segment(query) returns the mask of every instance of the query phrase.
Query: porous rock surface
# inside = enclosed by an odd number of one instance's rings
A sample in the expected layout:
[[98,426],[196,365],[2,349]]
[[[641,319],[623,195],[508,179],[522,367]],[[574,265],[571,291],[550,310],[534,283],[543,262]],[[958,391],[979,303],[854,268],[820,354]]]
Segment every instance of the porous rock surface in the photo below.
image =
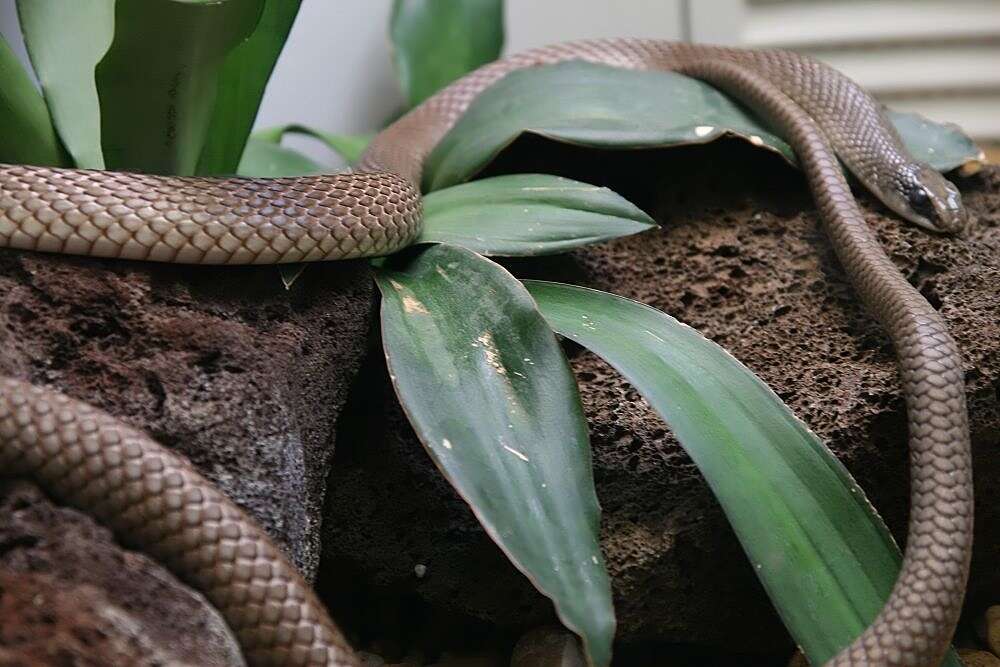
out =
[[[653,212],[663,229],[553,258],[509,264],[517,275],[573,282],[617,293],[654,306],[701,330],[760,375],[848,466],[901,543],[904,538],[908,487],[906,424],[890,342],[857,301],[823,233],[801,176],[775,156],[734,140],[661,152],[596,154],[530,139],[521,139],[493,170],[546,171],[610,186]],[[590,424],[597,490],[603,508],[602,545],[612,576],[620,642],[694,642],[739,651],[790,651],[790,641],[706,484],[664,424],[623,378],[589,352],[569,349]],[[367,376],[374,379],[354,392],[329,481],[323,558],[357,569],[376,586],[415,592],[435,606],[457,609],[516,628],[552,621],[552,607],[505,559],[428,459],[398,407],[379,358],[373,356]],[[981,175],[958,180],[977,223],[968,238],[940,238],[899,220],[864,196],[866,216],[897,265],[944,315],[964,352],[976,473],[976,544],[967,608],[978,611],[1000,598],[1000,505],[994,502],[1000,490],[1000,327],[1000,168],[987,168]]]
[[87,517],[71,509],[54,507],[31,483],[0,481],[0,665],[72,665],[98,667],[104,665],[158,665],[226,667],[244,664],[238,645],[226,624],[213,607],[144,555],[121,550],[107,529],[98,527]]
[[[78,258],[4,250],[0,258],[0,373],[51,387],[102,408],[182,454],[265,527],[308,578],[314,576],[319,562],[319,526],[327,472],[335,443],[334,426],[366,350],[375,301],[373,282],[366,262],[338,262],[312,266],[286,291],[276,267],[199,267]],[[82,565],[68,573],[54,569],[58,526],[43,530],[31,550],[39,559],[29,578],[12,572],[0,556],[0,576],[8,593],[28,600],[36,585],[47,613],[61,619],[104,602],[111,592]],[[174,606],[165,610],[163,624],[180,623],[190,613]],[[6,507],[0,508],[0,532],[15,530],[17,521]],[[44,515],[63,516],[47,499],[31,500]],[[54,587],[83,592],[76,598],[45,597]],[[174,590],[179,584],[156,573],[154,585]],[[121,586],[141,595],[138,573]],[[33,638],[44,637],[44,626],[35,624],[24,631]],[[0,607],[0,627],[10,623],[11,607]],[[75,542],[65,552],[87,554],[87,543]],[[122,552],[107,556],[121,561],[136,557]],[[198,597],[198,614],[209,614],[206,603]],[[97,531],[88,517],[73,520]],[[210,664],[200,656],[190,664]],[[102,664],[134,664],[105,660]]]

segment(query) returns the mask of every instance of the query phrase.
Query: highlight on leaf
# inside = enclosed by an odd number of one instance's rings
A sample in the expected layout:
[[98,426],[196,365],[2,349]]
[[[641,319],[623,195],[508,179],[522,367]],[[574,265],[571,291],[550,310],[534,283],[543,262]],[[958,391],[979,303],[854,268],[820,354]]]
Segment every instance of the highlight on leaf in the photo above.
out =
[[[792,148],[734,101],[708,84],[672,72],[624,70],[608,66],[575,61],[512,72],[482,93],[430,154],[424,173],[424,190],[435,190],[469,180],[523,133],[534,133],[556,141],[599,148],[629,149],[705,143],[732,134],[762,148],[776,152],[794,164]],[[980,151],[970,139],[955,126],[933,123],[914,114],[890,112],[890,117],[905,137],[909,150],[942,171],[983,159]]]
[[472,510],[489,536],[542,593],[551,598],[561,622],[581,636],[592,665],[609,665],[615,625],[610,583],[598,542],[599,506],[594,492],[588,432],[574,378],[556,338],[522,284],[500,266],[468,250],[446,245],[433,245],[381,263],[375,274],[382,295],[381,316],[382,340],[392,382],[406,414],[432,460]]
[[485,255],[516,256],[552,254],[589,244],[638,233],[655,227],[654,221],[640,209],[609,189],[555,176],[540,174],[519,174],[479,180],[429,193],[424,201],[424,224],[418,242],[443,242],[461,246]]

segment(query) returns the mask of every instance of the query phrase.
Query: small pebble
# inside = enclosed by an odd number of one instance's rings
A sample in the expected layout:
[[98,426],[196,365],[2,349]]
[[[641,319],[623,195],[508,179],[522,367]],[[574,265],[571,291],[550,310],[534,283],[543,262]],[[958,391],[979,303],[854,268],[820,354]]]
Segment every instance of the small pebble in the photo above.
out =
[[802,649],[797,649],[789,661],[788,667],[810,667],[810,664],[808,660],[801,650]]
[[964,663],[965,667],[1000,667],[1000,659],[993,654],[985,651],[966,649],[959,649],[958,653]]
[[562,627],[551,626],[535,629],[523,635],[514,648],[509,667],[585,667],[585,661],[577,637]]
[[976,627],[977,633],[980,638],[995,655],[1000,655],[1000,605],[995,605],[986,609]]
[[380,656],[376,654],[363,651],[356,651],[356,654],[362,666],[363,667],[383,667],[385,663],[384,659]]

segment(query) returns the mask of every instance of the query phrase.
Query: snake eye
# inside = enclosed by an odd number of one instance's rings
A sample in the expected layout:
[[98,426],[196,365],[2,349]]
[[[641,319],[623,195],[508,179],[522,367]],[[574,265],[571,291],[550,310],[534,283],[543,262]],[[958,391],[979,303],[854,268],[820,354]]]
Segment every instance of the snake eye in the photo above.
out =
[[918,186],[910,190],[908,197],[908,202],[913,211],[919,215],[929,220],[935,219],[935,211],[928,192],[925,188]]

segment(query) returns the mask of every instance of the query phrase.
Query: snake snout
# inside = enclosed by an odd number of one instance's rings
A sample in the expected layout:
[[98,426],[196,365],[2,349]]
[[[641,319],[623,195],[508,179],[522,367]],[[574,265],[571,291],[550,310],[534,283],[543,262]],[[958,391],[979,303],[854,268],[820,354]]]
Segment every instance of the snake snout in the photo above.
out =
[[969,225],[969,216],[962,202],[961,194],[957,187],[929,166],[920,165],[914,169],[913,178],[907,184],[905,191],[906,210],[900,212],[909,220],[931,230],[951,234],[961,234]]

